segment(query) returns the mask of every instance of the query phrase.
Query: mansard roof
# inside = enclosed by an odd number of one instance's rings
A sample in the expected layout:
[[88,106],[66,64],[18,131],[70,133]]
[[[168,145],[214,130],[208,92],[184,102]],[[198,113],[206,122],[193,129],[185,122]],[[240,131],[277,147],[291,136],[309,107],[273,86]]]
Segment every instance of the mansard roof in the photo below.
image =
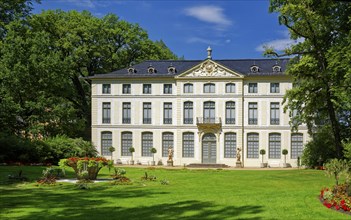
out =
[[[165,77],[174,77],[180,75],[186,71],[207,60],[149,60],[132,66],[109,73],[96,75],[88,78],[95,79],[129,78],[142,78]],[[290,59],[235,59],[229,60],[211,60],[231,70],[244,76],[281,76],[285,74],[286,67]],[[273,67],[278,66],[280,67],[280,71],[274,71]],[[259,67],[254,69],[258,71],[253,71],[252,66]],[[173,71],[169,71],[169,67],[173,67]],[[151,67],[152,71],[149,71]]]

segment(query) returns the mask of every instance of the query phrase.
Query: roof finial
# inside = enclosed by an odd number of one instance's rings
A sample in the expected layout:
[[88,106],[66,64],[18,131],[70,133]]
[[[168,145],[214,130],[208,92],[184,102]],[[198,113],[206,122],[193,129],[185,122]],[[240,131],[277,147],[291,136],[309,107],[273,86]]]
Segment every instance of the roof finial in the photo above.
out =
[[207,55],[207,57],[208,59],[212,59],[212,50],[210,46],[207,48],[208,57]]

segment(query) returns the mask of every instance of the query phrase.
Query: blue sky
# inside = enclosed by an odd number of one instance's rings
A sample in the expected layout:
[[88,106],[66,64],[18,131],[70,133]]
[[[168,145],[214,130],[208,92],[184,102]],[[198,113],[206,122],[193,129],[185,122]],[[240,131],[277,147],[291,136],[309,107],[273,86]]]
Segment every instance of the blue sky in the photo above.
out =
[[206,50],[209,45],[213,50],[212,57],[215,59],[263,58],[263,54],[262,45],[270,45],[274,47],[278,50],[281,50],[289,44],[294,43],[289,38],[288,30],[283,26],[279,25],[277,15],[268,13],[269,0],[238,0],[216,1],[163,0],[135,1],[137,0],[42,0],[42,4],[34,4],[34,13],[39,13],[43,10],[53,9],[72,10],[82,11],[87,10],[97,17],[101,17],[109,13],[114,13],[121,19],[125,20],[131,23],[137,23],[148,32],[150,39],[155,40],[163,40],[172,51],[179,56],[183,56],[187,59],[205,59],[207,56]]

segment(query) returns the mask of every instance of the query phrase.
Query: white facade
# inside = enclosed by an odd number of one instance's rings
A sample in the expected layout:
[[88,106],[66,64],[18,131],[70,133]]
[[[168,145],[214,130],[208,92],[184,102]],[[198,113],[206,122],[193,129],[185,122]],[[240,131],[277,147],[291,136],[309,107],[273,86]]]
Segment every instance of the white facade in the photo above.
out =
[[[92,78],[92,140],[100,154],[109,158],[111,157],[107,149],[112,145],[116,150],[113,154],[113,159],[127,165],[131,159],[128,149],[131,145],[135,148],[134,161],[144,164],[150,164],[153,159],[149,150],[152,146],[158,150],[154,156],[156,163],[160,160],[167,165],[167,149],[171,146],[174,150],[174,165],[187,165],[193,163],[214,163],[235,166],[237,160],[236,149],[240,148],[241,160],[243,167],[259,167],[263,157],[258,153],[262,149],[266,150],[263,161],[272,166],[281,166],[284,162],[284,157],[281,153],[283,149],[287,149],[286,162],[297,167],[297,156],[301,155],[303,146],[308,140],[307,127],[300,127],[297,134],[291,132],[289,114],[284,112],[282,102],[285,91],[292,86],[290,78],[282,73],[274,74],[241,74],[211,59],[207,59],[194,66],[176,74],[156,74],[150,73],[150,77],[143,75],[129,75],[111,74],[107,77],[103,75]],[[145,94],[149,89],[151,85],[151,93]],[[193,87],[191,91],[189,85]]]

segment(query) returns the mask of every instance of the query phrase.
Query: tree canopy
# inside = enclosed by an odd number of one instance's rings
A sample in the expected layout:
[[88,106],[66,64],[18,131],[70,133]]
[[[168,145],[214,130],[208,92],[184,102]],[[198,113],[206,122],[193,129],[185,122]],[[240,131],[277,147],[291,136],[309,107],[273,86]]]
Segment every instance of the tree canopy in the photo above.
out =
[[350,45],[351,41],[351,4],[347,2],[324,0],[296,0],[292,1],[274,0],[270,0],[270,12],[277,12],[279,15],[279,22],[288,28],[290,33],[291,38],[296,40],[300,37],[303,41],[286,49],[285,54],[278,54],[271,49],[273,48],[267,48],[266,53],[277,56],[294,55],[286,72],[292,76],[294,87],[288,91],[285,97],[286,104],[286,110],[298,112],[293,119],[295,128],[302,123],[307,123],[310,133],[314,132],[321,126],[330,125],[332,131],[336,153],[340,159],[342,156],[342,141],[351,135],[350,131],[351,123],[350,114],[351,110],[350,106],[351,100],[351,86],[350,77],[351,65],[350,61],[351,55]]
[[177,59],[176,55],[172,53],[162,41],[153,41],[149,39],[146,31],[136,24],[132,24],[120,19],[115,15],[109,14],[100,19],[85,11],[81,12],[73,11],[66,12],[59,10],[53,11],[49,10],[23,19],[17,19],[6,25],[7,33],[0,48],[1,57],[0,62],[0,107],[5,107],[0,114],[0,126],[5,126],[12,132],[21,132],[25,134],[49,136],[60,134],[65,134],[72,137],[77,136],[90,137],[90,82],[85,77],[108,72],[129,66],[133,62],[139,62],[149,59]]

